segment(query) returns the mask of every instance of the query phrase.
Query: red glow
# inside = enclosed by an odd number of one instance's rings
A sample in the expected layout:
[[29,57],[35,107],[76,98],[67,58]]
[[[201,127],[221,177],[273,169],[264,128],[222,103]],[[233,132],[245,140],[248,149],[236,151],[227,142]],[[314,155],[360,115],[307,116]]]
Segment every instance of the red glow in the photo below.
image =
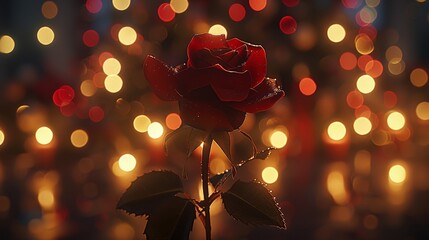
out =
[[98,61],[100,66],[102,66],[105,61],[109,58],[111,58],[114,56],[109,52],[102,52],[99,56]]
[[103,109],[98,106],[93,106],[89,111],[89,116],[90,120],[94,122],[98,122],[102,121],[104,117],[104,113]]
[[61,113],[65,116],[68,117],[72,116],[75,113],[76,109],[76,103],[75,105],[72,101],[71,103],[64,106],[61,106],[60,109]]
[[297,27],[297,23],[295,19],[293,17],[289,16],[285,16],[280,20],[280,24],[279,25],[282,32],[286,34],[292,34],[296,32]]
[[348,106],[354,109],[357,109],[362,106],[364,102],[364,98],[362,94],[359,92],[355,90],[348,93],[346,99]]
[[267,4],[267,0],[249,0],[249,4],[251,8],[255,11],[259,11],[263,10],[266,6]]
[[357,59],[355,55],[353,53],[349,52],[344,52],[340,57],[340,66],[345,70],[351,70],[355,68],[357,64]]
[[298,5],[300,1],[301,0],[282,0],[283,4],[288,7],[294,7]]
[[118,34],[120,30],[123,26],[122,25],[117,23],[118,24],[115,24],[111,27],[110,32],[112,39],[116,40],[114,41],[119,41]]
[[243,5],[236,3],[234,4],[232,4],[229,9],[229,15],[232,20],[238,22],[244,19],[245,15],[246,15],[246,11]]
[[369,107],[365,105],[360,106],[359,108],[355,109],[355,117],[363,117],[370,118],[372,115],[372,113]]
[[377,60],[370,60],[365,66],[365,70],[366,74],[367,74],[373,77],[374,78],[381,76],[381,75],[383,72],[383,66],[381,62]]
[[87,10],[91,13],[97,13],[101,10],[102,6],[102,1],[100,0],[87,0],[85,5]]
[[363,55],[358,58],[358,67],[363,71],[365,71],[365,68],[368,63],[369,62],[373,60],[373,58],[369,55]]
[[367,25],[362,27],[359,29],[359,34],[365,34],[369,37],[374,41],[375,40],[377,36],[377,32],[376,28],[375,28],[371,25]]
[[309,96],[315,93],[317,86],[313,79],[309,78],[303,78],[299,83],[299,88],[302,94]]
[[158,9],[158,15],[161,20],[165,22],[168,22],[172,21],[175,17],[175,13],[173,9],[171,7],[169,3],[164,3],[160,5]]
[[97,32],[93,30],[88,30],[86,31],[85,31],[82,38],[85,45],[89,47],[93,47],[97,45],[99,41],[99,36]]
[[52,97],[54,104],[58,106],[59,107],[65,106],[71,103],[75,95],[74,89],[71,87],[67,85],[64,85],[55,91]]
[[342,0],[342,3],[344,7],[349,8],[355,8],[359,6],[362,2],[362,0]]
[[383,95],[384,99],[384,104],[386,108],[392,108],[396,106],[397,102],[397,94],[392,91],[385,91]]

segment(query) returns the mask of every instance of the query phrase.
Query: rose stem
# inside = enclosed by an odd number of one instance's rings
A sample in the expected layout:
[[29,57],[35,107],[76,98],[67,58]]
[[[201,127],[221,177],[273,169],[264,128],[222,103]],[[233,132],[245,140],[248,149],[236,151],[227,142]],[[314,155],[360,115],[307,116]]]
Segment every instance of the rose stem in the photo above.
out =
[[204,198],[205,224],[206,236],[206,240],[210,240],[211,238],[211,234],[210,213],[210,207],[208,187],[209,173],[209,157],[211,149],[211,147],[213,139],[210,133],[205,140],[203,145],[202,164],[202,176],[203,192]]

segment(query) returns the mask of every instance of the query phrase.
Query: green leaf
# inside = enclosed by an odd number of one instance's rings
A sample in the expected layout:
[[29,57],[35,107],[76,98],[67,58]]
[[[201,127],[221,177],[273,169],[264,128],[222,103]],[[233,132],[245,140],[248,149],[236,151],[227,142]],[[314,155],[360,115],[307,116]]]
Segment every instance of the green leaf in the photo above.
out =
[[230,161],[232,161],[231,151],[230,144],[230,136],[228,132],[224,131],[218,131],[216,132],[212,132],[212,135],[213,139],[219,146],[225,154]]
[[239,180],[226,192],[221,194],[225,208],[230,215],[236,219],[246,224],[255,225],[270,225],[285,228],[283,216],[274,199],[274,198],[266,188],[262,184],[254,182],[244,182]]
[[153,171],[137,178],[123,194],[117,205],[117,209],[121,209],[131,214],[142,215],[148,215],[162,202],[179,192],[183,192],[183,186],[180,177],[171,171]]
[[147,224],[145,229],[145,233],[148,240],[166,240],[170,239],[174,240],[189,239],[189,234],[192,229],[194,221],[196,217],[194,205],[188,200],[174,196],[170,198],[159,206],[153,213],[149,215]]

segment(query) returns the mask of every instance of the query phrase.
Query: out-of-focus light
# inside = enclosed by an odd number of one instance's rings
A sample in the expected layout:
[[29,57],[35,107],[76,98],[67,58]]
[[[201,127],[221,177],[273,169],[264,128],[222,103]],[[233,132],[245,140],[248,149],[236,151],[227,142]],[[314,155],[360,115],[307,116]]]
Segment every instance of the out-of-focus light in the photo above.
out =
[[125,222],[118,222],[120,223],[115,224],[112,230],[113,234],[113,239],[136,239],[137,235],[136,237],[135,231],[131,225]]
[[42,14],[45,18],[50,19],[52,19],[57,16],[58,10],[56,3],[52,1],[45,1],[42,5],[41,11],[42,9]]
[[182,122],[181,118],[180,118],[179,114],[175,113],[171,113],[167,115],[166,120],[166,125],[169,129],[174,130],[178,129],[181,126]]
[[265,8],[267,4],[267,0],[249,0],[249,4],[252,10],[256,11],[260,11],[264,9]]
[[354,91],[356,90],[352,91],[347,94],[346,101],[349,107],[354,108],[352,109],[357,109],[363,105],[364,101],[363,95],[358,91]]
[[297,80],[302,79],[302,78],[310,76],[310,71],[308,66],[304,63],[298,63],[296,64],[295,64],[292,70],[292,76]]
[[152,139],[156,139],[160,138],[163,134],[164,130],[163,126],[158,122],[152,122],[148,127],[148,134]]
[[392,91],[385,91],[383,95],[384,104],[386,108],[393,108],[397,103],[397,94]]
[[282,0],[282,2],[285,6],[290,7],[294,7],[298,5],[300,1],[301,0]]
[[363,220],[363,224],[365,228],[372,230],[377,228],[378,224],[378,218],[374,215],[370,214],[366,216],[365,216]]
[[358,52],[363,55],[367,55],[374,51],[374,47],[373,42],[371,38],[366,34],[358,34],[355,39],[355,47]]
[[80,86],[80,90],[83,96],[90,97],[94,95],[96,91],[96,88],[93,83],[92,80],[85,80],[83,81],[82,81]]
[[360,150],[355,154],[354,161],[354,166],[355,172],[359,174],[363,174],[367,175],[370,174],[371,170],[371,153],[368,151],[364,150]]
[[357,66],[358,64],[359,69],[362,69],[360,70],[365,71],[365,68],[369,62],[373,60],[373,58],[369,55],[361,55],[363,56],[359,56]]
[[338,141],[343,139],[346,135],[346,128],[342,122],[336,121],[334,122],[333,122],[328,126],[327,133],[330,139],[331,138],[333,140]]
[[89,47],[93,47],[97,45],[99,42],[99,34],[94,30],[88,30],[86,31],[85,31],[82,37],[82,39],[85,45]]
[[353,126],[356,133],[360,135],[364,135],[368,134],[371,130],[372,128],[372,124],[370,120],[368,118],[364,117],[358,117],[354,122]]
[[103,72],[107,75],[115,75],[119,74],[119,73],[121,69],[121,65],[119,61],[117,59],[113,58],[109,58],[105,60],[102,67],[103,68]]
[[165,22],[169,22],[173,20],[175,17],[175,13],[173,9],[172,8],[169,3],[162,3],[158,8],[158,16],[161,20]]
[[132,27],[126,26],[120,29],[118,33],[118,38],[121,43],[126,46],[128,46],[134,43],[137,39],[137,34],[135,30]]
[[345,37],[346,36],[346,32],[343,26],[339,24],[332,24],[327,30],[327,35],[330,41],[334,42],[335,43],[341,42]]
[[429,102],[421,102],[417,105],[416,110],[416,114],[419,119],[424,120],[429,120]]
[[362,1],[363,0],[341,0],[342,3],[344,7],[349,8],[355,8],[361,5]]
[[119,167],[122,171],[129,172],[135,169],[136,165],[137,162],[135,157],[133,155],[129,154],[125,154],[121,156],[118,161]]
[[390,73],[394,75],[398,75],[404,72],[405,68],[405,62],[402,60],[398,61],[400,62],[393,61],[389,61],[388,65],[388,69]]
[[313,79],[306,77],[308,78],[303,78],[299,83],[299,88],[302,94],[309,96],[315,93],[317,86]]
[[143,133],[149,130],[148,129],[148,128],[151,123],[151,120],[145,115],[138,115],[138,116],[134,118],[133,122],[133,126],[136,131]]
[[357,64],[357,59],[355,55],[353,53],[349,52],[344,52],[340,57],[340,66],[345,70],[351,70],[355,68]]
[[386,50],[385,57],[388,62],[390,62],[397,63],[401,61],[403,56],[402,50],[397,46],[393,45],[394,46],[391,46]]
[[390,129],[391,128],[393,130],[398,130],[402,129],[405,125],[405,118],[402,113],[396,111],[392,111],[394,112],[389,113],[387,119],[387,123]]
[[296,29],[296,32],[291,39],[292,40],[295,47],[299,50],[303,51],[307,51],[311,49],[316,45],[318,38],[316,31],[315,26],[314,26],[307,22],[302,22],[304,23],[301,23],[299,28],[294,27],[293,26],[291,30]]
[[88,140],[88,135],[85,130],[80,129],[76,129],[78,130],[73,131],[71,135],[70,140],[73,146],[77,148],[81,148],[85,146],[87,144]]
[[38,194],[38,201],[42,208],[46,209],[50,209],[54,206],[55,200],[52,190],[48,189],[41,189]]
[[370,24],[374,22],[376,20],[377,16],[377,12],[374,8],[370,7],[363,7],[358,13],[358,15],[361,21],[366,24]]
[[338,171],[332,171],[328,174],[327,181],[327,187],[328,191],[332,197],[335,202],[340,205],[344,205],[348,203],[349,201],[349,196],[346,190],[344,177],[342,173]]
[[371,60],[365,65],[365,69],[364,69],[367,75],[369,75],[374,78],[376,78],[382,75],[383,71],[383,66],[381,62],[377,60]]
[[50,27],[44,26],[40,28],[37,33],[37,38],[39,42],[43,45],[47,45],[51,44],[54,40],[55,36],[54,32]]
[[262,178],[265,183],[270,184],[271,184],[277,181],[278,177],[278,172],[276,168],[272,167],[266,167],[262,172]]
[[179,14],[185,12],[187,9],[189,5],[188,1],[186,0],[170,0],[170,5],[174,12]]
[[125,10],[130,6],[131,0],[112,0],[112,4],[115,9],[120,11],[124,11]]
[[293,17],[289,16],[285,16],[280,20],[279,24],[280,30],[285,34],[292,34],[296,32],[297,28],[297,23],[295,19]]
[[395,183],[401,183],[405,181],[407,175],[406,170],[402,165],[398,164],[394,165],[389,169],[389,180]]
[[227,36],[227,31],[225,27],[219,24],[214,24],[216,25],[211,26],[208,32],[209,33],[213,35],[220,35],[224,34],[226,38]]
[[242,5],[238,3],[235,3],[231,5],[229,9],[229,15],[232,20],[236,22],[242,21],[244,18],[246,14],[246,10],[243,5]]
[[425,85],[428,81],[428,75],[426,71],[424,69],[420,68],[417,68],[413,70],[412,71],[410,74],[410,80],[413,85],[417,87],[421,87]]
[[15,47],[15,43],[12,37],[7,35],[4,35],[0,37],[0,52],[6,54],[11,53],[14,49]]
[[4,143],[5,139],[5,135],[3,131],[1,129],[0,132],[0,146]]
[[367,94],[373,91],[375,87],[375,81],[371,76],[367,75],[363,75],[359,77],[356,83],[357,88],[361,93],[366,94]]
[[89,109],[89,114],[88,112],[89,117],[92,122],[99,122],[103,120],[105,115],[103,110],[102,108],[98,106],[94,106]]
[[370,7],[374,8],[376,7],[380,4],[380,0],[365,0],[366,4]]
[[122,88],[123,84],[123,82],[120,76],[116,75],[109,75],[105,77],[104,85],[107,91],[111,93],[115,93],[119,92]]
[[55,91],[52,97],[52,99],[55,105],[59,106],[57,107],[62,107],[67,105],[71,103],[74,98],[75,94],[75,93],[74,89],[71,86],[67,85],[63,85]]
[[36,140],[39,144],[46,145],[50,143],[52,141],[53,137],[53,133],[51,129],[45,126],[44,126],[37,129],[35,135]]
[[99,12],[101,10],[102,6],[102,0],[87,0],[85,4],[85,6],[88,11],[89,12],[94,14]]
[[288,140],[287,136],[284,132],[277,130],[272,133],[270,137],[270,141],[271,145],[275,147],[276,148],[282,148],[287,144],[287,140]]

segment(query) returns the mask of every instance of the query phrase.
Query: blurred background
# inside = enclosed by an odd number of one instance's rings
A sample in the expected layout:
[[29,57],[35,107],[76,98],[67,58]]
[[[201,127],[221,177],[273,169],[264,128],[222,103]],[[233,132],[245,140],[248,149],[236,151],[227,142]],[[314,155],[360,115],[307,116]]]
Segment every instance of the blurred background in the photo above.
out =
[[[377,0],[193,0],[149,1],[145,0],[27,1],[2,1],[0,9],[0,235],[2,239],[144,239],[145,217],[129,216],[115,207],[120,196],[135,178],[154,169],[170,169],[180,174],[185,165],[189,178],[184,181],[192,197],[200,200],[200,148],[188,159],[179,153],[166,158],[163,147],[164,136],[181,125],[177,103],[160,101],[151,91],[143,75],[142,64],[146,55],[151,54],[173,66],[186,62],[186,46],[194,34],[208,32],[262,45],[266,49],[268,61],[268,76],[280,80],[287,96],[266,113],[248,114],[241,130],[251,135],[260,150],[273,146],[277,148],[267,160],[248,163],[240,174],[241,179],[265,182],[279,203],[285,216],[288,230],[246,226],[231,218],[217,199],[212,207],[213,239],[429,239],[429,95],[428,91],[429,49],[429,3],[424,0],[395,1]],[[251,156],[248,139],[233,131],[233,159],[238,162]],[[229,163],[218,147],[214,147],[209,170],[214,174],[224,171]],[[196,218],[190,239],[202,239],[204,230],[201,222]]]

